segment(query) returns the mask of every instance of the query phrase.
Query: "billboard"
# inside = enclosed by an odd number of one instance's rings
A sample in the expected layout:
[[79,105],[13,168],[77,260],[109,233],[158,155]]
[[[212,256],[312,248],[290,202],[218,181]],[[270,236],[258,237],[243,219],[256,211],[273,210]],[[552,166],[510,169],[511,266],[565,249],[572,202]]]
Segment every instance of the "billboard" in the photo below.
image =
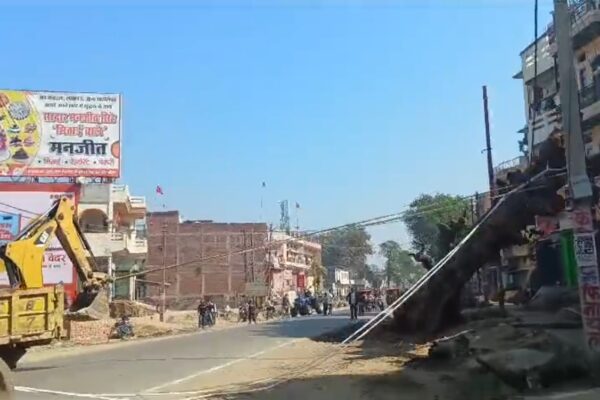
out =
[[117,94],[102,94],[0,90],[0,176],[67,177],[120,177],[121,96]]
[[[0,216],[13,214],[20,220],[13,222],[22,229],[34,218],[48,209],[56,199],[65,196],[71,197],[77,202],[78,193],[76,185],[60,184],[34,184],[28,185],[7,183],[0,185],[0,195],[2,199],[0,206]],[[63,283],[67,292],[74,290],[77,283],[76,273],[70,260],[55,236],[44,255],[43,272],[44,285]],[[7,274],[4,270],[0,275],[0,286],[9,286]]]

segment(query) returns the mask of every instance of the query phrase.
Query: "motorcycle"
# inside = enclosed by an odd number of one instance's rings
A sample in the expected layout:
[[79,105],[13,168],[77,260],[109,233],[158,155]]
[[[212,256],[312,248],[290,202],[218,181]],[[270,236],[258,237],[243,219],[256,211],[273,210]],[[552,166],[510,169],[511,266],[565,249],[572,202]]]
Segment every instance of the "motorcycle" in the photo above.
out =
[[129,323],[129,319],[127,317],[123,317],[120,321],[116,322],[113,328],[113,335],[112,336],[124,340],[128,339],[135,336],[132,325]]
[[299,315],[303,316],[308,315],[310,315],[312,311],[310,306],[309,299],[308,299],[304,297],[297,297],[294,301],[293,306],[290,311],[290,316],[295,317]]

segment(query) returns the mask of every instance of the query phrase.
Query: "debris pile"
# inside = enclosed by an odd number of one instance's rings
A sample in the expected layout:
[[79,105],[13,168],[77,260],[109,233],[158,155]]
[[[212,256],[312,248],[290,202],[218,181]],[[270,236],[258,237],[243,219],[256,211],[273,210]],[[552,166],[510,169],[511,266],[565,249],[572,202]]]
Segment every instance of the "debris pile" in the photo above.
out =
[[133,317],[139,317],[152,316],[157,314],[156,309],[154,306],[139,302],[135,301],[127,300],[115,300],[110,303],[110,318],[120,318],[124,316]]
[[561,385],[584,381],[584,385],[593,382],[593,366],[586,356],[583,348],[574,345],[549,331],[533,327],[524,327],[522,322],[516,317],[480,319],[471,317],[471,322],[462,327],[462,331],[432,342],[425,357],[420,357],[407,365],[407,373],[411,375],[411,370],[435,372],[436,376],[444,376],[449,385],[456,389],[455,398],[470,399],[491,399],[500,394],[507,395],[524,392],[537,393],[555,389]]

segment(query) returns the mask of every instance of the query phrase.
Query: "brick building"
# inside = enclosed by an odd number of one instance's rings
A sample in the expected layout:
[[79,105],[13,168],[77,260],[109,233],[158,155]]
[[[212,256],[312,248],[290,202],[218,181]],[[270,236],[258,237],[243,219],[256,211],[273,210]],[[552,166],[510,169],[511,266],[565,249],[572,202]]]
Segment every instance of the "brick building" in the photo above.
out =
[[[188,263],[179,267],[167,269],[167,301],[171,308],[189,308],[196,305],[200,296],[210,296],[214,301],[221,303],[244,293],[247,282],[265,281],[265,270],[266,251],[261,249],[243,254],[232,254],[222,257],[215,257],[219,255],[264,246],[268,236],[267,225],[263,223],[218,223],[211,221],[181,221],[179,211],[167,211],[147,213],[148,241],[147,270],[163,266],[163,229],[166,233],[166,247],[165,260],[167,265]],[[160,285],[153,284],[162,282],[162,271],[148,272],[144,278],[150,284],[147,289],[148,296],[157,299],[160,294]],[[203,263],[193,261],[213,257]]]

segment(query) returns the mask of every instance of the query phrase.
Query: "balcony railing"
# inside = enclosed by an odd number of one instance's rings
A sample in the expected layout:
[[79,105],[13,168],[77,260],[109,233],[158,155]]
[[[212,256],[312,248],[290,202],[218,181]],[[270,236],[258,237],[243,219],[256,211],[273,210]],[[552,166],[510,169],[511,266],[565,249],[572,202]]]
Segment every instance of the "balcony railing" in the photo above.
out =
[[581,89],[580,94],[580,108],[582,109],[587,107],[593,104],[600,99],[600,84],[594,82],[594,83],[585,87]]
[[494,168],[494,172],[497,174],[509,169],[516,168],[520,167],[525,165],[526,161],[526,157],[524,156],[519,156],[512,159],[503,162],[499,164]]
[[111,188],[111,197],[113,202],[118,203],[125,203],[127,207],[128,211],[133,209],[138,212],[142,211],[145,215],[146,207],[146,200],[144,196],[131,196],[127,185],[113,184]]
[[572,18],[573,18],[575,22],[586,14],[587,12],[599,9],[598,4],[599,2],[596,0],[570,0],[569,2],[570,7],[569,7],[572,14]]
[[142,238],[138,238],[133,235],[129,235],[125,233],[117,232],[111,234],[111,242],[114,242],[115,248],[119,247],[119,250],[125,250],[131,254],[143,254],[147,253],[148,247],[147,240]]
[[145,208],[146,206],[146,200],[144,196],[130,196],[129,199],[132,206],[133,207],[137,208],[141,207]]
[[534,136],[534,141],[533,145],[536,145],[546,140],[553,131],[562,129],[562,118],[560,106],[555,106],[554,108],[546,107],[540,112],[536,112],[533,120],[530,120],[531,130]]

